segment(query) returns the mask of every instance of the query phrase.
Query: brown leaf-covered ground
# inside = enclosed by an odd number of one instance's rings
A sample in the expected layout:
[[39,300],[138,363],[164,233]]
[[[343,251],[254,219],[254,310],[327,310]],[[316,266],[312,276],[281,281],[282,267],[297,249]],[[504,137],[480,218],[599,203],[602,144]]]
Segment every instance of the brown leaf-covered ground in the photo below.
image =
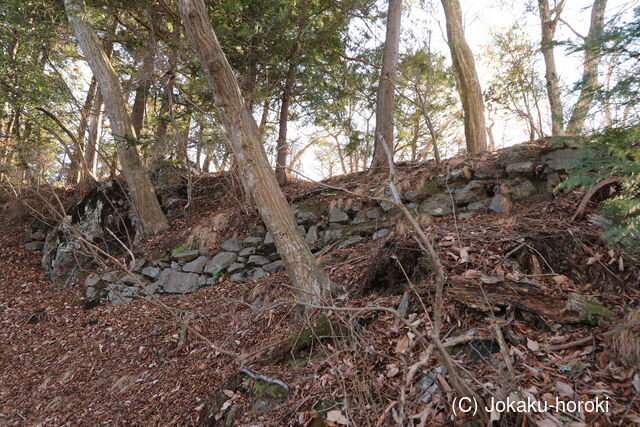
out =
[[[223,419],[233,407],[237,407],[236,425],[309,425],[320,413],[331,413],[326,425],[392,425],[399,416],[412,425],[460,424],[450,408],[454,393],[434,392],[428,404],[415,382],[440,363],[433,357],[406,388],[404,402],[399,396],[409,368],[425,350],[391,314],[376,311],[334,312],[330,316],[336,337],[318,342],[310,360],[268,362],[272,350],[306,326],[296,318],[285,273],[279,273],[253,283],[241,284],[225,281],[187,296],[161,298],[164,303],[192,317],[190,324],[215,344],[243,356],[235,358],[218,354],[191,334],[185,345],[179,346],[181,326],[167,311],[143,300],[124,306],[103,305],[87,311],[81,307],[82,285],[54,291],[40,269],[40,254],[21,250],[29,223],[5,223],[0,240],[0,425],[194,425]],[[565,349],[549,349],[620,325],[625,312],[638,305],[639,268],[619,260],[621,255],[597,240],[597,231],[586,222],[568,223],[579,199],[574,193],[551,200],[534,200],[525,206],[516,206],[510,214],[481,214],[468,220],[438,219],[429,225],[450,277],[473,278],[482,273],[497,278],[529,277],[551,296],[575,292],[597,298],[615,314],[607,323],[598,318],[582,323],[553,322],[518,305],[518,301],[497,307],[494,315],[447,297],[443,333],[448,338],[471,331],[480,337],[491,335],[491,324],[497,320],[506,336],[517,375],[510,379],[500,353],[479,341],[453,350],[454,357],[466,371],[465,380],[484,397],[505,397],[516,386],[538,399],[575,398],[585,400],[607,397],[611,403],[609,414],[537,414],[503,417],[501,425],[545,425],[557,421],[602,425],[638,423],[640,378],[637,364],[621,361],[614,348],[622,343],[599,338]],[[396,286],[402,272],[387,262],[387,282],[371,279],[373,267],[395,253],[399,261],[417,259],[410,231],[402,221],[391,222],[394,232],[386,238],[327,253],[320,259],[332,278],[350,289],[349,307],[382,306],[396,308],[401,299]],[[171,232],[146,244],[140,252],[160,252],[188,236],[196,225],[218,220],[227,225],[211,239],[212,245],[234,234],[245,236],[254,217],[240,211],[234,201],[203,197],[191,217],[174,220]],[[248,411],[250,396],[242,386],[229,391],[230,381],[243,365],[287,383],[292,391],[286,404],[262,415]],[[432,288],[429,275],[419,275],[406,264],[415,286],[408,319],[423,332],[430,325]],[[302,199],[307,193],[324,203],[350,204],[354,197],[298,182],[286,189],[289,199]],[[399,181],[430,177],[434,170],[407,166],[399,169]],[[377,185],[360,176],[331,181],[354,189]],[[223,389],[230,400],[223,413],[213,403]],[[442,390],[452,390],[444,376],[437,379]],[[263,301],[260,309],[251,306],[258,296]],[[219,220],[222,213],[231,220]]]

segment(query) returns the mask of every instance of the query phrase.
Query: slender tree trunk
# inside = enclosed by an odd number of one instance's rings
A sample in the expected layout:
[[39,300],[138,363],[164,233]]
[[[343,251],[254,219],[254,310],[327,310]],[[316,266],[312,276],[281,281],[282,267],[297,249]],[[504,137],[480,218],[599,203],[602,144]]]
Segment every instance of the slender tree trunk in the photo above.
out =
[[559,80],[556,68],[553,42],[557,25],[561,13],[564,1],[558,5],[552,11],[549,5],[549,0],[538,0],[540,20],[541,20],[541,49],[545,64],[545,74],[547,94],[551,111],[552,127],[552,135],[556,136],[564,134],[564,118],[563,105],[560,92]]
[[99,140],[102,128],[103,114],[103,101],[102,94],[98,93],[95,100],[91,114],[87,142],[85,152],[85,160],[88,172],[93,178],[97,178],[97,164]]
[[584,128],[584,124],[598,87],[598,68],[602,52],[602,38],[607,0],[595,0],[592,7],[590,26],[588,35],[585,40],[585,48],[583,66],[583,75],[578,100],[573,110],[571,117],[567,126],[567,133],[572,134],[579,134],[583,132]]
[[241,177],[252,191],[259,212],[265,224],[273,237],[299,299],[308,302],[318,303],[330,294],[330,282],[323,270],[319,267],[297,228],[296,220],[279,186],[269,163],[259,132],[258,127],[241,94],[236,77],[225,57],[211,26],[203,0],[177,0],[178,9],[193,45],[201,61],[232,149],[241,171]]
[[294,62],[290,62],[281,99],[281,103],[279,125],[279,131],[277,143],[276,167],[275,169],[276,177],[280,186],[284,185],[288,182],[287,165],[287,160],[289,153],[289,149],[287,139],[288,117],[294,82],[295,82],[296,66]]
[[155,60],[157,52],[157,41],[156,37],[157,25],[157,14],[152,11],[150,13],[151,18],[149,24],[150,29],[149,44],[146,48],[136,78],[137,84],[131,116],[132,124],[138,138],[142,135],[142,131],[144,126],[144,119],[147,101],[152,78],[155,66]]
[[400,31],[402,0],[389,0],[385,43],[383,54],[383,60],[376,101],[376,125],[374,137],[374,149],[372,162],[370,167],[369,174],[374,174],[389,169],[389,161],[393,161],[387,153],[393,153],[394,135],[394,122],[393,118],[394,108],[394,96],[397,77]]
[[138,218],[144,236],[152,236],[168,229],[168,224],[160,206],[146,169],[134,144],[135,134],[129,113],[127,109],[122,88],[114,69],[88,22],[83,0],[65,0],[65,5],[71,26],[77,38],[83,53],[97,81],[104,100],[111,127],[115,138],[118,156],[131,197],[133,207]]
[[77,132],[77,138],[78,144],[74,144],[73,154],[70,165],[67,181],[69,185],[75,185],[84,180],[85,178],[86,171],[83,170],[84,148],[82,144],[85,138],[90,111],[93,104],[97,89],[97,84],[95,78],[92,78],[90,85],[87,92],[84,104],[80,112],[80,120]]
[[462,21],[462,15],[459,0],[441,0],[444,8],[446,20],[448,43],[452,58],[453,68],[457,78],[457,86],[464,112],[464,121],[467,150],[470,154],[487,150],[483,97],[472,52],[465,39]]

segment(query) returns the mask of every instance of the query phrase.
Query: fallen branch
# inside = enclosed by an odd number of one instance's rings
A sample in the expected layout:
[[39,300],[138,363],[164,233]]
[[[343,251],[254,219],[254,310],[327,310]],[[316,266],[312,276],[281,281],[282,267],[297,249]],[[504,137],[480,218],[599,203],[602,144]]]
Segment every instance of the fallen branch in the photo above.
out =
[[582,200],[576,210],[572,218],[571,217],[571,222],[575,222],[577,219],[581,219],[584,215],[587,206],[593,196],[601,189],[607,186],[614,184],[621,184],[621,178],[614,176],[601,181],[597,184],[589,191],[585,194]]

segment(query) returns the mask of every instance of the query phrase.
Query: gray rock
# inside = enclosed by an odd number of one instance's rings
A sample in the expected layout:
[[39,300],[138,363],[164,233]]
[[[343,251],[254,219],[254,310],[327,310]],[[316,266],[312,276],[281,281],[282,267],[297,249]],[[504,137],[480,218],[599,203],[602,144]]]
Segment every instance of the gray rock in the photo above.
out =
[[140,275],[133,273],[135,274],[126,274],[119,280],[123,283],[129,286],[138,286],[140,281],[145,282],[145,279]]
[[44,250],[45,242],[37,241],[32,241],[34,242],[29,242],[24,245],[24,250],[29,251],[40,251]]
[[243,244],[245,248],[248,247],[252,246],[254,247],[259,245],[263,243],[264,238],[262,237],[255,236],[251,236],[249,237],[248,237],[243,240]]
[[319,238],[318,229],[317,225],[311,225],[305,237],[305,243],[312,243],[318,240]]
[[243,247],[243,241],[237,238],[232,238],[223,242],[220,246],[221,249],[226,251],[233,252],[239,252]]
[[551,193],[555,193],[558,185],[562,182],[562,180],[559,174],[555,172],[548,174],[546,185],[546,188],[547,192]]
[[406,192],[405,192],[403,196],[404,201],[409,202],[417,202],[421,194],[419,191],[411,190]]
[[500,169],[489,166],[484,165],[475,170],[473,175],[474,179],[480,180],[497,179],[504,177],[505,174],[503,169]]
[[491,202],[491,198],[488,198],[471,203],[465,208],[470,211],[475,211],[480,210],[486,208]]
[[253,255],[249,257],[247,264],[250,266],[262,266],[267,264],[270,262],[266,257],[259,255]]
[[356,213],[361,211],[363,206],[361,201],[357,201],[353,203],[352,203],[349,208],[349,212]]
[[245,247],[239,254],[240,257],[246,257],[252,255],[256,252],[256,248],[254,247]]
[[520,162],[507,165],[506,169],[507,175],[511,177],[518,176],[526,176],[533,175],[536,167],[536,163],[532,161],[526,162]]
[[459,213],[456,218],[459,220],[465,220],[471,218],[476,213],[473,211],[467,211],[465,212]]
[[181,270],[181,266],[178,262],[174,261],[172,261],[171,264],[171,268],[175,270]]
[[176,254],[172,254],[172,258],[175,260],[179,261],[188,262],[193,260],[199,256],[200,256],[200,251],[198,250],[189,250],[187,251],[181,252]]
[[161,261],[157,261],[156,264],[160,269],[164,269],[172,267],[171,266],[171,264],[169,262]]
[[366,217],[372,220],[381,218],[380,217],[380,213],[378,209],[374,208],[366,211]]
[[472,175],[472,171],[470,167],[465,165],[461,168],[449,170],[446,180],[447,182],[451,183],[459,181],[468,181]]
[[199,275],[201,276],[198,276],[198,284],[201,288],[201,286],[205,286],[207,283],[208,277],[203,275]]
[[235,262],[238,263],[242,263],[242,264],[246,263],[247,259],[245,257],[241,257],[239,256],[236,260]]
[[46,234],[47,233],[42,230],[37,230],[32,232],[28,235],[28,239],[31,241],[40,241],[44,242],[46,239]]
[[318,216],[316,213],[307,211],[301,211],[296,214],[297,223],[302,225],[309,226],[313,224],[318,221]]
[[202,273],[205,266],[210,260],[210,258],[206,256],[201,256],[190,262],[185,264],[181,269],[185,272],[199,273],[198,274]]
[[362,241],[364,239],[360,236],[354,236],[342,242],[338,245],[338,249],[342,249],[350,247]]
[[343,234],[343,230],[340,226],[332,225],[326,230],[324,234],[323,239],[324,244],[328,244],[333,243],[337,241],[342,238]]
[[432,196],[427,199],[419,206],[419,210],[430,215],[435,216],[443,216],[451,214],[453,212],[451,199],[449,195],[442,193]]
[[390,203],[385,201],[382,201],[378,203],[380,207],[385,213],[389,213],[395,209],[397,209],[396,206]]
[[477,180],[471,180],[465,187],[455,190],[454,195],[454,199],[456,204],[460,205],[467,204],[480,199],[486,198],[487,194],[484,182]]
[[280,259],[280,255],[276,252],[275,252],[266,256],[269,260],[270,261],[275,261],[279,259]]
[[157,267],[150,266],[143,268],[142,273],[143,275],[151,279],[156,280],[158,279],[161,273],[161,269]]
[[414,202],[410,202],[406,204],[406,208],[410,210],[412,209],[416,209],[418,206],[418,204]]
[[203,256],[211,257],[215,251],[214,249],[208,247],[204,247],[199,249],[200,255]]
[[212,277],[208,277],[207,279],[206,277],[206,284],[207,286],[211,286],[217,283],[219,279],[216,277],[217,278]]
[[267,232],[264,239],[263,244],[264,245],[274,245],[274,243],[275,243],[271,232]]
[[157,282],[156,281],[158,287],[163,289],[167,293],[187,294],[196,291],[199,287],[198,283],[199,275],[192,273],[179,272],[171,269],[163,270]]
[[546,165],[551,171],[560,171],[564,170],[564,164],[568,161],[577,158],[578,154],[577,150],[568,149],[559,150],[553,151],[544,155],[541,159],[542,163]]
[[508,198],[505,197],[500,194],[496,194],[492,199],[488,209],[499,213],[501,212],[508,213],[511,207],[511,203]]
[[353,225],[357,225],[366,222],[367,220],[366,212],[364,211],[358,211],[351,223]]
[[134,272],[140,272],[145,265],[147,261],[147,260],[143,258],[139,258],[131,261],[130,265],[130,269]]
[[203,271],[208,274],[216,273],[220,272],[228,267],[236,261],[238,257],[237,253],[231,252],[221,252],[212,258],[206,265]]
[[344,224],[348,223],[350,219],[347,213],[340,209],[335,207],[334,207],[330,209],[329,214],[329,223],[335,223]]
[[383,228],[383,229],[377,231],[372,235],[372,239],[376,240],[377,239],[382,238],[388,235],[391,231],[387,228]]
[[245,265],[244,263],[233,263],[227,268],[227,272],[230,273],[232,273],[242,269],[246,266]]
[[284,263],[282,260],[278,260],[264,266],[263,268],[266,272],[271,273],[282,271],[284,270]]
[[520,200],[525,198],[537,192],[536,188],[529,180],[516,178],[512,180],[506,181],[501,184],[499,188],[499,193],[512,200]]
[[262,268],[256,267],[258,268],[252,268],[236,273],[232,274],[229,279],[230,281],[235,282],[249,282],[254,281],[266,276],[267,274]]
[[501,151],[498,156],[497,162],[501,167],[506,168],[510,164],[522,162],[534,161],[539,158],[542,150],[542,148],[534,144],[526,143],[507,148]]

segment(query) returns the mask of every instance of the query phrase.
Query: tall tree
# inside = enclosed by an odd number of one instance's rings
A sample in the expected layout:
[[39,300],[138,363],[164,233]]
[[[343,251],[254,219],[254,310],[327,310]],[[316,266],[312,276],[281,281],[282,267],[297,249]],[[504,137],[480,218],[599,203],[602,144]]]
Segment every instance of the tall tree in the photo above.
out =
[[481,88],[477,74],[473,54],[465,39],[462,21],[462,14],[459,0],[441,0],[445,14],[448,43],[451,53],[453,66],[457,79],[459,93],[464,112],[464,121],[467,152],[474,153],[487,150],[486,127],[484,113],[484,105]]
[[131,195],[132,204],[138,219],[139,224],[145,236],[152,236],[168,229],[168,223],[161,209],[149,176],[135,145],[136,136],[120,82],[114,69],[95,33],[89,23],[88,15],[84,5],[84,0],[65,0],[65,6],[70,24],[75,33],[83,53],[95,77],[104,100],[105,107],[116,142],[118,158],[122,166],[122,171]]
[[374,153],[369,172],[371,174],[390,167],[389,162],[394,160],[389,154],[394,152],[393,144],[394,122],[393,118],[394,106],[394,96],[397,77],[399,47],[402,0],[389,0],[385,43],[383,54],[383,60],[376,100],[376,119]]
[[554,38],[556,29],[566,0],[559,0],[552,9],[548,0],[538,0],[539,10],[539,14],[541,22],[541,50],[545,64],[545,74],[547,94],[551,111],[552,127],[552,135],[564,135],[564,115],[559,82],[555,61],[554,46]]
[[294,216],[278,184],[274,173],[270,167],[257,125],[242,95],[235,75],[224,54],[208,19],[207,11],[202,0],[177,0],[178,9],[188,34],[202,64],[214,97],[214,101],[218,110],[243,179],[251,190],[258,210],[273,238],[300,300],[317,303],[330,294],[330,281],[324,272],[318,265],[298,230]]
[[583,37],[584,45],[583,73],[578,100],[573,109],[572,114],[567,126],[567,133],[572,134],[578,134],[582,133],[585,121],[598,88],[598,68],[602,52],[604,22],[607,0],[595,0],[592,7],[589,31],[587,36]]

